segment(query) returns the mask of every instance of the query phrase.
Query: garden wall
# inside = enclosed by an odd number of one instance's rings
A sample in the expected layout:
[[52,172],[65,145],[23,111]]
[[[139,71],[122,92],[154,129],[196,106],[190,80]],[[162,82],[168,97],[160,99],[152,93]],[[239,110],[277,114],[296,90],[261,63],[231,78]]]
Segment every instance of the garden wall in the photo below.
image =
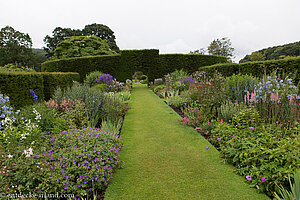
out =
[[57,87],[65,88],[72,85],[73,80],[79,81],[79,73],[47,73],[27,72],[5,71],[0,71],[0,93],[6,95],[10,97],[10,102],[13,107],[18,108],[28,105],[31,105],[34,101],[29,91],[32,90],[35,92],[39,99],[48,100],[54,92]]
[[88,73],[94,71],[99,71],[113,75],[116,79],[123,82],[127,79],[131,79],[135,71],[141,71],[148,76],[149,81],[154,81],[155,78],[161,78],[166,74],[182,68],[189,72],[193,72],[202,66],[212,65],[218,63],[222,63],[228,60],[224,57],[209,55],[169,54],[159,55],[159,50],[155,49],[148,49],[144,50],[123,50],[120,55],[100,56],[96,56],[80,57],[50,61],[42,63],[42,71],[53,72],[57,71],[64,72],[78,72],[80,75],[80,80],[82,83]]

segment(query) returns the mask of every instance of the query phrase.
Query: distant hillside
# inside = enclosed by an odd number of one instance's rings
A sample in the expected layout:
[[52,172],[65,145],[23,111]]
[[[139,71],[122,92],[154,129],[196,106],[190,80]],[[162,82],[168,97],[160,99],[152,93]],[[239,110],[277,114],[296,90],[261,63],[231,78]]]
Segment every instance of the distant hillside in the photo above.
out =
[[[278,46],[271,47],[254,52],[251,54],[255,53],[256,59],[257,57],[257,52],[264,57],[262,60],[275,60],[288,56],[300,56],[300,41],[296,42]],[[246,55],[244,58],[239,61],[239,63],[242,63],[251,61],[255,61],[255,57],[254,59],[252,58],[251,60],[251,55]]]

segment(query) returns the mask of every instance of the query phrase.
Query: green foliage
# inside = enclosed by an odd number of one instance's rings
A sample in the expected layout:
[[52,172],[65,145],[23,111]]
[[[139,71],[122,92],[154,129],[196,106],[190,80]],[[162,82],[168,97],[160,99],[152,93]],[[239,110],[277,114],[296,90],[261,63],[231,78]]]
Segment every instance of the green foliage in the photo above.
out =
[[110,121],[111,120],[105,121],[102,122],[101,130],[103,130],[108,133],[119,134],[122,124],[122,120],[120,119],[114,122]]
[[258,52],[254,52],[252,53],[251,53],[250,57],[250,61],[264,61],[265,59],[265,57],[262,53]]
[[265,71],[266,74],[270,74],[275,71],[282,73],[283,72],[287,74],[292,74],[294,83],[297,85],[300,80],[300,73],[299,69],[300,65],[300,57],[296,57],[292,58],[289,58],[278,60],[261,61],[257,62],[250,62],[238,64],[221,64],[209,66],[207,67],[199,68],[199,71],[205,71],[209,73],[213,73],[215,69],[216,70],[223,74],[225,76],[231,76],[231,75],[239,73],[244,74],[251,74],[252,76],[261,78],[263,77]]
[[226,38],[217,39],[212,41],[208,48],[208,53],[211,55],[217,55],[227,57],[229,59],[230,59],[234,58],[233,54],[234,50],[231,45],[232,45],[230,39],[225,37]]
[[229,100],[226,100],[218,109],[218,118],[223,120],[227,122],[231,122],[231,121],[235,114],[239,112],[241,110],[245,108],[244,104],[240,104],[234,103]]
[[258,112],[255,108],[251,107],[249,108],[247,108],[243,109],[234,115],[232,119],[233,123],[233,124],[237,125],[238,128],[245,129],[249,129],[249,127],[254,127],[261,122],[261,119]]
[[119,123],[120,118],[124,116],[127,111],[128,110],[125,110],[123,99],[120,95],[116,95],[113,93],[107,93],[106,96],[105,103],[103,107],[103,110],[104,114],[101,118],[105,121],[109,121],[111,123],[115,124],[115,125]]
[[86,77],[90,72],[97,71],[101,71],[101,72],[110,74],[117,78],[118,81],[119,79],[120,81],[119,76],[115,76],[117,75],[118,66],[120,66],[120,62],[121,56],[119,55],[109,55],[103,56],[99,55],[101,56],[92,56],[73,58],[69,58],[51,61],[47,61],[43,63],[42,64],[42,71],[53,72],[76,72],[80,74],[80,82],[83,83]]
[[155,87],[154,90],[154,91],[156,94],[161,90],[166,88],[166,85],[159,85]]
[[234,74],[238,74],[239,69],[239,65],[234,63],[225,63],[223,64],[218,64],[207,66],[201,67],[197,70],[202,71],[203,71],[210,75],[211,76],[217,71],[221,73],[224,77],[231,76]]
[[238,129],[235,126],[223,124],[217,124],[211,132],[209,139],[211,143],[220,147],[223,157],[229,162],[233,164],[237,167],[237,172],[241,175],[248,178],[247,182],[254,186],[260,190],[265,192],[270,196],[272,196],[275,190],[276,183],[286,186],[288,185],[287,174],[292,173],[298,168],[300,167],[300,152],[298,146],[300,145],[299,134],[299,128],[291,129],[290,130],[284,129],[275,124],[268,125],[262,124],[250,128]]
[[0,30],[0,66],[2,66],[10,63],[22,65],[27,66],[25,65],[32,66],[33,66],[33,56],[34,56],[31,49],[32,45],[32,41],[29,35],[27,34],[22,33],[9,26],[6,26]]
[[91,89],[96,90],[100,92],[108,92],[108,88],[107,84],[103,83],[102,84],[98,84],[91,87]]
[[44,82],[43,77],[41,74],[30,72],[23,72],[15,71],[17,72],[5,71],[0,71],[0,91],[5,94],[11,98],[11,105],[16,108],[19,108],[24,106],[33,104],[34,101],[30,93],[31,88],[34,91],[40,100],[44,98]]
[[244,95],[247,94],[247,90],[250,93],[254,92],[255,88],[256,90],[256,85],[258,84],[259,80],[256,78],[248,75],[244,75],[240,74],[236,75],[234,73],[234,75],[227,77],[225,83],[224,81],[225,93],[226,97],[232,101],[233,102],[237,100],[239,102],[244,102]]
[[27,67],[18,66],[13,64],[8,64],[3,67],[0,67],[1,70],[14,71],[30,72],[35,72],[35,70],[31,68]]
[[95,36],[71,36],[73,37],[68,37],[64,40],[58,44],[54,51],[54,55],[53,59],[58,59],[76,57],[88,56],[97,55],[109,55],[116,54],[115,52],[110,50],[108,43],[100,38]]
[[[300,45],[300,41],[296,42],[278,46],[271,47],[254,52],[252,53],[260,53],[264,58],[265,56],[265,60],[275,60],[282,59],[282,57],[295,56],[300,56],[300,52],[299,49]],[[251,60],[251,56],[247,55],[244,58],[239,61],[239,63],[250,62],[248,61],[253,61],[255,60]]]
[[53,94],[54,94],[56,89],[59,87],[63,90],[64,90],[72,86],[75,81],[79,81],[79,77],[80,77],[78,73],[70,72],[63,72],[65,73],[59,72],[50,72],[52,73],[46,72],[41,72],[43,73],[38,73],[42,75],[44,82],[44,100],[49,100]]
[[[25,106],[27,107],[22,108],[22,112],[20,113],[20,117],[30,120],[36,123],[40,129],[44,132],[48,132],[49,131],[53,133],[57,133],[62,131],[65,130],[68,125],[67,121],[59,117],[55,111],[55,110],[50,109],[44,102],[40,102],[33,105]],[[35,112],[40,113],[41,117],[37,123],[36,121],[36,116]]]
[[298,169],[294,174],[294,182],[292,185],[291,180],[290,174],[288,175],[289,179],[290,188],[291,192],[283,187],[284,186],[277,186],[279,187],[279,191],[280,197],[276,192],[275,195],[275,199],[280,200],[294,200],[300,199],[300,170]]
[[101,75],[105,74],[99,71],[95,71],[93,72],[92,72],[86,75],[85,81],[83,81],[91,87],[97,84],[96,79],[98,79],[100,76]]
[[67,89],[63,92],[62,93],[61,89],[56,90],[54,95],[53,96],[53,100],[59,105],[65,100],[71,99],[69,100],[75,101],[79,99],[83,101],[88,111],[88,115],[90,123],[91,126],[94,127],[99,123],[101,122],[101,119],[104,115],[104,111],[105,97],[103,93],[99,91],[91,89],[88,85],[84,85],[78,84]]
[[57,47],[57,45],[68,37],[75,36],[95,36],[107,41],[111,50],[114,51],[118,52],[119,50],[118,46],[116,45],[114,33],[108,26],[102,24],[98,24],[94,23],[95,24],[86,25],[84,29],[81,30],[75,29],[57,27],[53,30],[52,35],[53,33],[52,37],[48,35],[44,38],[44,41],[46,45],[46,48],[44,48],[47,53],[47,57],[49,57],[53,56],[55,48]]
[[190,55],[178,54],[158,55],[159,51],[154,49],[148,50],[127,50],[121,51],[121,55],[97,56],[93,56],[74,58],[69,58],[51,61],[48,61],[42,64],[42,71],[47,71],[51,72],[55,71],[66,72],[78,72],[80,75],[80,81],[83,82],[87,74],[94,71],[99,71],[110,74],[116,78],[117,80],[125,82],[126,79],[131,79],[134,72],[141,71],[148,76],[149,82],[153,82],[155,78],[160,78],[167,74],[172,72],[177,69],[183,69],[188,72],[191,73],[195,71],[202,66],[206,66],[218,63],[226,62],[226,58],[224,57],[208,55]]

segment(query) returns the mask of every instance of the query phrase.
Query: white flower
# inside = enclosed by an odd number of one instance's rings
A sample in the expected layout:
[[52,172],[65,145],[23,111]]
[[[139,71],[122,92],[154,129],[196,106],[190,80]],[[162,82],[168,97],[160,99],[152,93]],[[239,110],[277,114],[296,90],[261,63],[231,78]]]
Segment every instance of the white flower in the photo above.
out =
[[14,156],[10,154],[9,153],[8,158],[12,158]]

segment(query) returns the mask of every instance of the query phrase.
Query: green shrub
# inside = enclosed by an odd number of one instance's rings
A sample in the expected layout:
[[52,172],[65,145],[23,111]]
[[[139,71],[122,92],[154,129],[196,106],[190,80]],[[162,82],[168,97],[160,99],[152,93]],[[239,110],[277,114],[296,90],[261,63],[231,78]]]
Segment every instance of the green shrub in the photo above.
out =
[[108,92],[108,88],[107,84],[103,83],[102,84],[98,84],[91,87],[92,90],[95,90],[101,92]]
[[56,90],[55,95],[54,93],[53,100],[59,105],[60,105],[64,99],[69,99],[74,101],[80,99],[83,101],[88,111],[89,120],[91,124],[90,125],[94,128],[97,124],[101,123],[101,119],[104,115],[103,108],[105,101],[105,97],[103,93],[99,91],[91,89],[88,85],[84,85],[78,84],[76,85],[71,86],[73,87],[67,89],[63,92],[62,93],[61,89]]
[[41,74],[33,72],[23,72],[15,71],[17,72],[7,71],[0,71],[0,89],[1,93],[5,94],[10,97],[11,101],[10,102],[12,107],[19,108],[24,107],[24,106],[33,104],[34,101],[31,94],[30,95],[30,90],[33,90],[36,94],[37,95],[39,100],[43,100],[44,98],[44,82],[43,77]]
[[218,118],[223,120],[227,122],[231,122],[231,121],[235,114],[236,114],[241,110],[245,108],[245,105],[241,103],[240,104],[234,103],[230,102],[232,101],[226,100],[218,109]]
[[159,85],[154,88],[154,92],[157,94],[159,90],[165,89],[166,87],[166,85]]
[[239,127],[237,128],[248,129],[250,128],[248,127],[253,127],[261,122],[261,119],[258,112],[255,108],[251,107],[249,108],[247,108],[243,109],[239,112],[234,115],[232,119],[233,123]]
[[249,75],[240,75],[242,74],[235,75],[234,73],[234,75],[227,77],[225,83],[224,81],[225,91],[226,89],[225,93],[226,97],[232,101],[233,102],[237,100],[241,103],[242,102],[244,102],[244,95],[247,94],[247,90],[250,93],[254,92],[259,81],[258,79]]
[[91,87],[97,84],[96,79],[97,79],[101,76],[99,75],[103,75],[103,73],[99,71],[95,71],[93,72],[92,72],[87,75],[86,74],[85,83],[87,84]]
[[65,130],[68,125],[67,121],[59,117],[58,116],[56,112],[48,107],[44,102],[41,102],[34,104],[23,108],[21,114],[20,112],[20,117],[21,117],[25,119],[30,119],[31,121],[35,121],[36,116],[35,112],[37,112],[41,115],[41,119],[37,122],[36,123],[43,132],[47,132],[49,131],[55,133],[61,132],[61,131]]
[[247,179],[246,181],[260,190],[266,192],[270,197],[275,193],[275,184],[280,184],[288,188],[288,174],[290,174],[300,167],[300,149],[298,148],[300,144],[299,135],[299,127],[290,130],[284,129],[275,124],[265,125],[267,124],[261,124],[254,127],[250,127],[242,129],[238,129],[233,125],[229,125],[218,123],[212,131],[209,139],[211,143],[220,147],[223,157],[230,163],[231,163],[237,167],[236,171]]

